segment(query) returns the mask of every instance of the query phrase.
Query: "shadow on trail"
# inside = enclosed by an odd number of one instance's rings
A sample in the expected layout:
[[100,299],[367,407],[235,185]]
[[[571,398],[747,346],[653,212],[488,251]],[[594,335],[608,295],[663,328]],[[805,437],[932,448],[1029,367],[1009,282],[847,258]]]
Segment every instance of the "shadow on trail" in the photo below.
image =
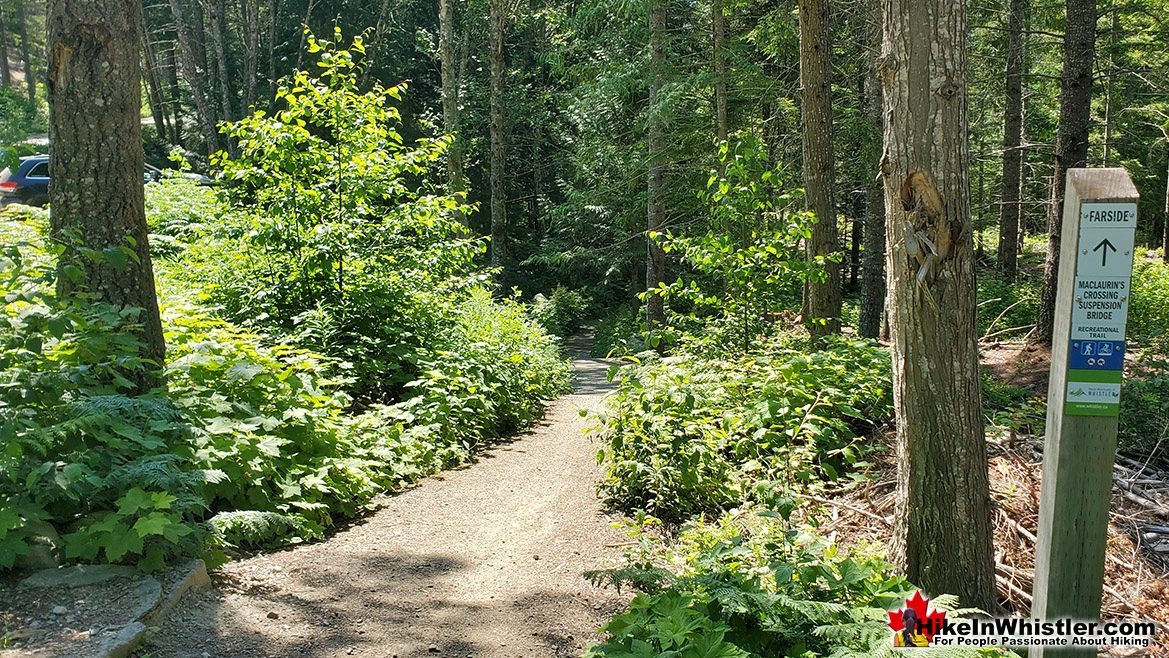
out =
[[[547,651],[534,654],[522,650],[513,654],[562,658],[580,655],[587,640],[579,631],[565,630],[559,622],[566,617],[584,618],[615,606],[610,602],[595,602],[586,596],[569,595],[544,588],[505,592],[502,599],[472,602],[459,599],[458,581],[466,576],[469,564],[438,552],[428,554],[341,556],[325,570],[291,573],[297,593],[255,586],[246,595],[262,604],[269,616],[260,620],[237,615],[218,599],[209,598],[200,603],[212,612],[203,618],[215,621],[204,628],[190,628],[200,640],[165,656],[242,658],[342,656],[416,658],[435,656],[476,656],[494,653],[511,654],[507,636],[496,631],[521,623]],[[565,578],[580,577],[574,573],[564,573]],[[234,582],[235,587],[247,587],[246,583]],[[361,578],[346,577],[359,573]]]

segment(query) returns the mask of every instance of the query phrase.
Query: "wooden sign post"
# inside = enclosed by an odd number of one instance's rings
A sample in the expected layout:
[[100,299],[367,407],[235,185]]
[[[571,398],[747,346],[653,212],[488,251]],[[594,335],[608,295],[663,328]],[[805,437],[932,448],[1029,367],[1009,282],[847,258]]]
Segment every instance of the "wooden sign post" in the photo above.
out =
[[[1098,620],[1100,612],[1125,347],[1125,336],[1135,238],[1138,193],[1125,169],[1068,169],[1052,351],[1032,615],[1041,619]],[[1095,648],[1032,649],[1030,656],[1096,656]]]

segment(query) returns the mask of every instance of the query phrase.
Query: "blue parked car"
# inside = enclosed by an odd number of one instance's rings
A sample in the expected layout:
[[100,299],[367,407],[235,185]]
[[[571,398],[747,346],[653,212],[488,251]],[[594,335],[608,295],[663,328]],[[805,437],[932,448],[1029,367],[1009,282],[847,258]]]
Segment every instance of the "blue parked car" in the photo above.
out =
[[[49,155],[35,155],[21,158],[15,172],[7,167],[0,172],[0,207],[16,203],[39,207],[47,205],[49,201]],[[147,164],[144,171],[144,182],[156,182],[162,179],[163,171]],[[179,175],[191,179],[202,185],[212,185],[213,181],[206,176],[191,173]]]

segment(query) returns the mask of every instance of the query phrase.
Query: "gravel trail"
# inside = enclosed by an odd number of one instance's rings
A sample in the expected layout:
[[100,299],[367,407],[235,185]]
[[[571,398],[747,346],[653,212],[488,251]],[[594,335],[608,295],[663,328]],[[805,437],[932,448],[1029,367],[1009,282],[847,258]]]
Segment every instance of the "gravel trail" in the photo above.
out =
[[188,599],[151,639],[141,654],[153,658],[341,656],[413,658],[422,656],[551,657],[578,656],[601,622],[624,604],[616,592],[591,586],[581,573],[609,565],[619,554],[623,536],[602,511],[594,491],[599,472],[594,441],[583,436],[579,408],[597,408],[609,389],[603,360],[575,360],[576,392],[553,403],[540,426],[481,453],[474,464],[425,480],[410,490],[388,498],[374,515],[320,543],[238,561],[220,569],[214,590]]

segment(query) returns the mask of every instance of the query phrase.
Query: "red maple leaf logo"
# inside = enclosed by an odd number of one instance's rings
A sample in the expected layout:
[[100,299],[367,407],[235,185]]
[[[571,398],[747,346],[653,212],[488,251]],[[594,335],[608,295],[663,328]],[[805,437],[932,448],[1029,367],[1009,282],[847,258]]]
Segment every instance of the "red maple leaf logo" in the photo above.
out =
[[906,601],[906,606],[898,610],[888,612],[889,618],[888,626],[896,633],[906,629],[906,617],[917,619],[914,631],[923,635],[927,640],[932,642],[934,635],[941,629],[947,612],[928,608],[929,599],[923,597],[919,591]]

